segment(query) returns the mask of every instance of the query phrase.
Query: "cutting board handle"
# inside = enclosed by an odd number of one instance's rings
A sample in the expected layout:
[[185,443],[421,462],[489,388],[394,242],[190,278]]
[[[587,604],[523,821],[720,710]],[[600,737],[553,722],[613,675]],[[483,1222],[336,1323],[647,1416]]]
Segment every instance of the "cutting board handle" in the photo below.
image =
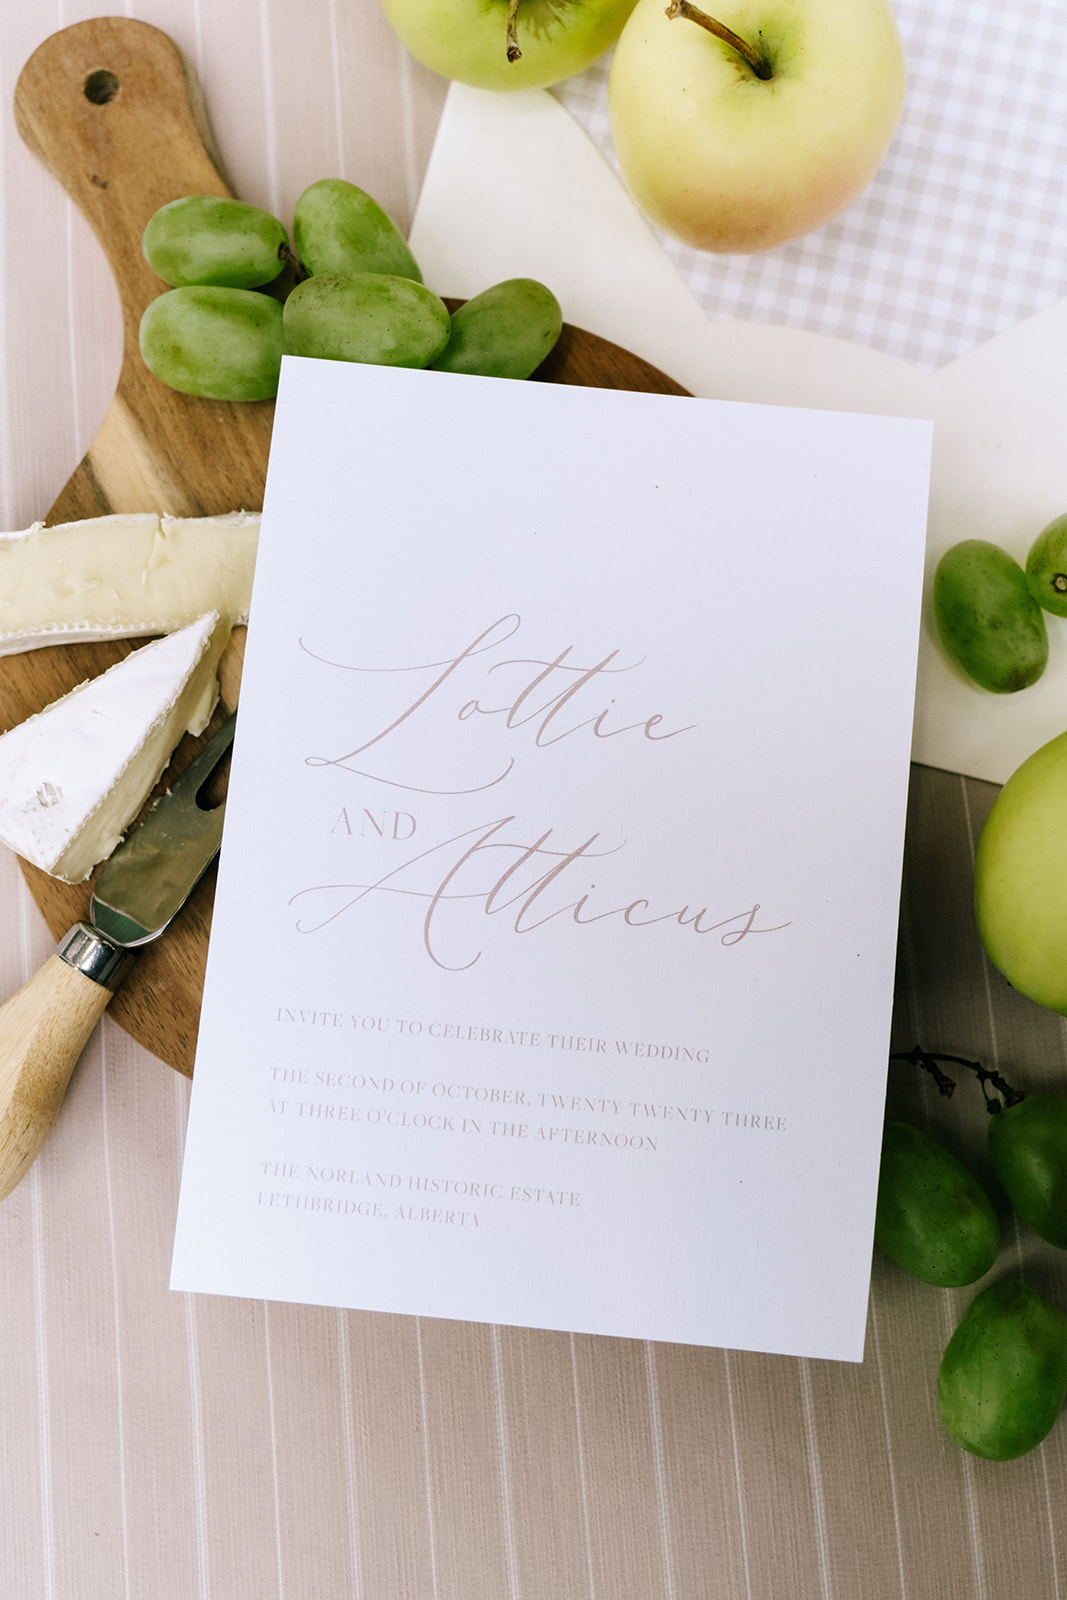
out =
[[84,462],[74,472],[46,517],[50,523],[119,512],[161,511],[186,516],[260,507],[273,412],[270,400],[239,406],[176,394],[151,375],[140,356],[137,336],[144,309],[168,287],[150,270],[141,250],[144,228],[156,209],[185,194],[231,195],[211,138],[195,81],[174,41],[152,25],[122,17],[102,17],[73,25],[47,38],[28,60],[15,84],[14,117],[23,140],[71,197],[93,229],[111,268],[122,311],[123,349],[116,394]]
[[196,84],[175,44],[157,28],[131,19],[104,17],[78,23],[51,36],[30,57],[19,76],[14,95],[15,120],[22,139],[69,194],[92,227],[111,266],[122,306],[127,359],[136,351],[138,325],[145,306],[164,288],[142,257],[141,240],[147,219],[162,205],[185,193],[230,194],[212,144]]

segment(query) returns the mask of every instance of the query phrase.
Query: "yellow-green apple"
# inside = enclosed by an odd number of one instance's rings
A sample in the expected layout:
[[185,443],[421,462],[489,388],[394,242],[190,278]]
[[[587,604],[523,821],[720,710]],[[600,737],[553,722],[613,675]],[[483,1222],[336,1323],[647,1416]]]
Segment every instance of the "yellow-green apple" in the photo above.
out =
[[819,227],[850,204],[868,184],[885,156],[903,108],[907,73],[898,29],[889,0],[710,0],[713,17],[684,0],[638,0],[617,43],[610,76],[609,105],[615,149],[631,195],[649,218],[680,240],[705,251],[744,253],[766,250]]
[[1040,748],[1013,773],[998,794],[981,833],[975,861],[975,908],[980,937],[989,957],[1015,989],[1049,1009],[1067,1015],[1067,736],[1065,732]]
[[383,11],[397,34],[415,58],[440,75],[476,87],[495,91],[548,86],[584,70],[615,41],[636,0],[382,0]]

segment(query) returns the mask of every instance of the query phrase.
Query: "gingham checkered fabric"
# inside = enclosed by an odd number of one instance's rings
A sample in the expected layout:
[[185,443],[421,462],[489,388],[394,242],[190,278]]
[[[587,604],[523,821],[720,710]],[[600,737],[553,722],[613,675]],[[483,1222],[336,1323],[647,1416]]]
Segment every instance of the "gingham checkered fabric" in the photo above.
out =
[[[813,234],[763,255],[721,256],[692,250],[659,233],[668,254],[709,317],[788,325],[876,347],[927,371],[944,364],[1067,294],[1067,7],[1062,0],[1014,0],[999,7],[985,0],[894,0],[908,62],[908,100],[893,146],[871,186],[845,213]],[[607,108],[608,59],[559,87],[556,93],[615,167]]]

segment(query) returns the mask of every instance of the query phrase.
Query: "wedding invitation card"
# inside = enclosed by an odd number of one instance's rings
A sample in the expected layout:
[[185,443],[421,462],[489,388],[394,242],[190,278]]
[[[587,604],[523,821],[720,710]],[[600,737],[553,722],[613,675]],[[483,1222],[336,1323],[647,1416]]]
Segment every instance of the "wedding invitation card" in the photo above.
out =
[[862,1357],[887,1059],[928,486],[930,431],[927,423],[286,358],[277,407],[194,1080],[171,1284],[184,1290],[854,1360]]

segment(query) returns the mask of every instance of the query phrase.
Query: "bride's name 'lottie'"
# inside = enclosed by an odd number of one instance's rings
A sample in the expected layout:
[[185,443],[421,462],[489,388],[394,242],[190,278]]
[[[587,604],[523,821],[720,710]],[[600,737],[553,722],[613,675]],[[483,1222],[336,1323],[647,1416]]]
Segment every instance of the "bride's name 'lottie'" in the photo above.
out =
[[[551,658],[512,657],[481,664],[485,677],[510,683],[499,703],[489,703],[485,695],[462,699],[463,690],[452,702],[453,717],[462,723],[478,717],[503,717],[503,727],[510,732],[532,728],[534,748],[545,749],[586,729],[597,739],[605,740],[632,733],[652,742],[663,742],[689,730],[695,725],[667,728],[660,712],[615,726],[614,699],[592,715],[572,716],[589,708],[591,686],[599,686],[604,679],[634,671],[641,661],[619,666],[617,648],[588,666],[572,660],[574,646],[568,645]],[[506,780],[516,763],[512,756],[495,776],[465,788],[444,790],[427,788],[370,770],[363,758],[435,702],[440,708],[444,688],[475,658],[500,650],[522,625],[520,616],[513,612],[492,623],[455,656],[442,661],[397,668],[371,668],[324,660],[301,641],[301,648],[313,658],[339,670],[373,674],[436,673],[435,679],[384,727],[350,751],[338,757],[308,756],[308,766],[335,766],[353,774],[410,791],[431,794],[477,793]],[[519,688],[512,693],[517,672]]]

